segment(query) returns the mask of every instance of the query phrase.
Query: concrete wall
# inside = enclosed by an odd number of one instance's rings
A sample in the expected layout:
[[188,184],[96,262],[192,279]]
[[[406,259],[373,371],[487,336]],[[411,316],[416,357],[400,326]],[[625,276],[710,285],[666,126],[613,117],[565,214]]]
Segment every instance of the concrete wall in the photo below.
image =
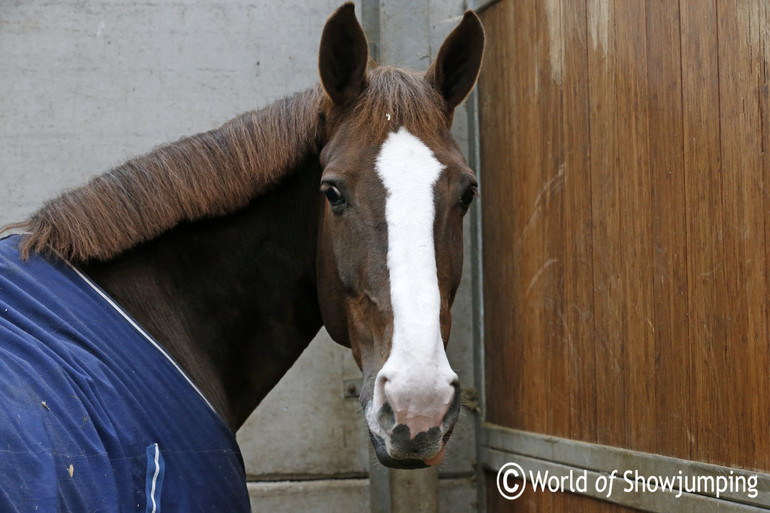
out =
[[[159,144],[214,127],[240,113],[316,83],[317,43],[325,20],[342,0],[316,0],[298,3],[232,0],[188,0],[133,2],[66,0],[0,0],[0,224],[24,218],[46,199]],[[254,511],[368,511],[370,472],[384,472],[370,455],[368,438],[357,400],[343,398],[345,380],[361,377],[347,349],[335,345],[323,331],[238,433],[251,485]],[[470,479],[474,457],[473,422],[465,411],[442,466],[441,511],[469,511],[476,492]],[[449,358],[465,385],[473,384],[468,270],[454,310],[455,321]],[[432,55],[462,12],[461,1],[430,1],[430,39]],[[462,110],[455,121],[459,138],[464,139]]]

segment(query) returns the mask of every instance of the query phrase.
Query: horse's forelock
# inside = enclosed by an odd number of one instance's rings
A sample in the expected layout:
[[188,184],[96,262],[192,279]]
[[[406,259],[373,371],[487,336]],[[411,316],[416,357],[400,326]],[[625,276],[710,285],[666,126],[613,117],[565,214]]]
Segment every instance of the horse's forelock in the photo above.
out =
[[419,137],[428,138],[440,128],[448,129],[451,122],[445,103],[437,91],[424,79],[422,74],[390,67],[376,67],[370,70],[367,86],[354,106],[354,112],[351,120],[354,131],[383,141],[390,132],[394,132],[403,127]]

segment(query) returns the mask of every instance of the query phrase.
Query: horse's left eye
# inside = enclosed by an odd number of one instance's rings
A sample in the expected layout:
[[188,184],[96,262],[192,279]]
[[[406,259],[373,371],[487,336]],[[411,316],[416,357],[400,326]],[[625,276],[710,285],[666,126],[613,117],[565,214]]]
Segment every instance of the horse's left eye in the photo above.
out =
[[467,210],[477,193],[477,190],[475,186],[469,186],[463,193],[460,200],[461,206],[464,210]]

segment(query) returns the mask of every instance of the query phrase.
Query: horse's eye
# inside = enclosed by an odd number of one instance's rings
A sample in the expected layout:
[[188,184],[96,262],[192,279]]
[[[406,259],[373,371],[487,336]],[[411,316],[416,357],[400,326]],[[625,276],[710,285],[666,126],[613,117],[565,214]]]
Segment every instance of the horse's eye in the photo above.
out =
[[332,206],[336,206],[340,205],[344,202],[344,198],[342,194],[338,188],[332,185],[327,185],[329,186],[325,187],[324,193],[329,202]]
[[467,210],[477,193],[477,188],[474,186],[469,186],[463,193],[461,197],[461,207],[465,210]]

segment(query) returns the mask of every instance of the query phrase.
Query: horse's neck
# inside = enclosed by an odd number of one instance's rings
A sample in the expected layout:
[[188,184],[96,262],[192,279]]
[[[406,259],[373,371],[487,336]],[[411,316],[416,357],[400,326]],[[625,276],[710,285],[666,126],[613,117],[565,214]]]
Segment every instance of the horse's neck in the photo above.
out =
[[163,345],[188,373],[233,429],[237,429],[298,357],[322,325],[317,299],[315,260],[318,223],[318,188],[320,168],[316,157],[311,157],[272,190],[239,212],[227,216],[180,225],[157,239],[127,252],[112,261],[87,267],[86,272],[109,293]]

